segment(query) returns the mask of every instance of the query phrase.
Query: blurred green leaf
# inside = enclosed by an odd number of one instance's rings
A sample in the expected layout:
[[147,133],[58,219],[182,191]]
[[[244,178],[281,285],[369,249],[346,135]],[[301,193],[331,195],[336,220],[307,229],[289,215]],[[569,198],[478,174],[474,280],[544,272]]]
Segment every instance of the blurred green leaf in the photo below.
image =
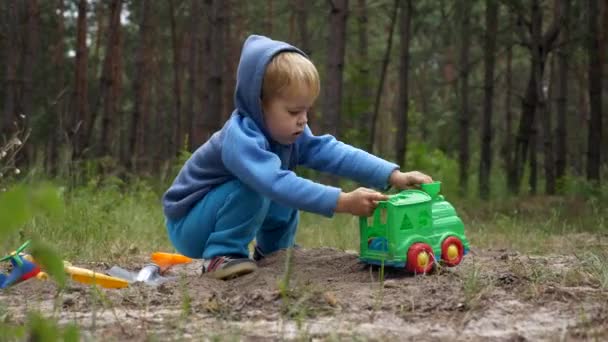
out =
[[29,318],[28,331],[29,339],[27,340],[34,341],[58,341],[60,336],[59,334],[59,330],[56,324],[46,319],[39,314],[31,314]]
[[27,191],[24,187],[18,186],[4,192],[0,192],[0,239],[3,239],[28,221],[32,215],[27,199]]
[[60,215],[63,211],[63,202],[58,189],[50,184],[42,184],[32,191],[30,196],[31,201],[32,211],[37,214],[41,213],[52,216],[56,215]]
[[64,339],[62,339],[66,342],[76,342],[80,340],[80,334],[78,326],[74,324],[70,324],[65,328],[64,333]]
[[66,279],[66,275],[64,269],[63,261],[61,257],[51,246],[36,239],[32,245],[32,254],[34,258],[42,267],[48,274],[56,280],[60,287],[64,286]]

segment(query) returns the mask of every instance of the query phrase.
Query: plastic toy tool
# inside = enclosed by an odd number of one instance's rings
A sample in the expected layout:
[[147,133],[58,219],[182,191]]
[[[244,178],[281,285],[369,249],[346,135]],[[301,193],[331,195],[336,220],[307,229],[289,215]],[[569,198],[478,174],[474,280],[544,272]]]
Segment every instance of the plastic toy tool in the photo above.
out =
[[29,239],[15,251],[8,255],[0,259],[0,262],[9,261],[12,265],[12,271],[8,275],[0,273],[0,289],[3,289],[29,279],[37,276],[40,272],[40,267],[36,264],[26,259],[20,254],[30,243]]
[[182,255],[178,254],[160,252],[156,252],[151,255],[152,264],[150,263],[141,268],[140,272],[132,272],[118,266],[113,266],[108,272],[108,274],[114,277],[123,279],[131,283],[135,283],[140,282],[145,284],[154,286],[159,285],[168,281],[176,279],[176,277],[166,277],[161,274],[175,265],[188,263],[192,262],[192,259]]
[[421,190],[406,190],[394,195],[389,196],[388,201],[380,201],[372,217],[360,217],[360,260],[371,264],[402,267],[413,273],[422,274],[430,272],[438,261],[449,267],[458,265],[469,251],[469,243],[464,233],[464,225],[453,206],[439,193],[441,188],[441,182],[436,182],[421,185]]

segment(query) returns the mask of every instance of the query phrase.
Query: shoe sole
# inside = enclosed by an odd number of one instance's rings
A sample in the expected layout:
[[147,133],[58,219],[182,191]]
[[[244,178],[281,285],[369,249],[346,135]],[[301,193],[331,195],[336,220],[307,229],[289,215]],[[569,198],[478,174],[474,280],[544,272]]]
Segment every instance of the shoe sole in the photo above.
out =
[[226,269],[221,269],[208,273],[209,276],[215,279],[226,280],[238,277],[247,274],[254,272],[257,268],[256,264],[250,263],[241,263],[243,264],[238,264],[230,267]]

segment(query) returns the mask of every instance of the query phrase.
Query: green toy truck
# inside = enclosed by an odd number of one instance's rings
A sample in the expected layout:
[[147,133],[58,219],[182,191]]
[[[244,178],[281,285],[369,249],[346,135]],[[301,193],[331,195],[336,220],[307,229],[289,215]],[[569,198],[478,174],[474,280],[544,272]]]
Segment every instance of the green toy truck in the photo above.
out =
[[414,274],[424,274],[430,272],[438,261],[450,267],[458,265],[469,250],[469,243],[464,234],[464,224],[457,214],[453,206],[439,194],[441,185],[440,181],[421,185],[421,190],[405,190],[395,195],[391,195],[387,201],[380,201],[372,217],[360,217],[360,260],[367,263],[397,267],[403,267]]

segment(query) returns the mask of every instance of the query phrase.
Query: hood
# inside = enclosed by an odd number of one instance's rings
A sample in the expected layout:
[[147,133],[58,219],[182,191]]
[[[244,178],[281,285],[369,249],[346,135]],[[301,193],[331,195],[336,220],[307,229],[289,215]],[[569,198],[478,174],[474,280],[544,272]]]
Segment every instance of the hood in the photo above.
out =
[[261,94],[264,74],[268,64],[273,57],[280,52],[289,51],[297,52],[307,57],[302,51],[284,42],[276,41],[260,35],[251,35],[246,40],[243,46],[237,72],[237,79],[235,95],[235,103],[237,111],[242,115],[251,117],[268,138],[270,138],[268,134],[266,126],[263,119],[261,98]]

